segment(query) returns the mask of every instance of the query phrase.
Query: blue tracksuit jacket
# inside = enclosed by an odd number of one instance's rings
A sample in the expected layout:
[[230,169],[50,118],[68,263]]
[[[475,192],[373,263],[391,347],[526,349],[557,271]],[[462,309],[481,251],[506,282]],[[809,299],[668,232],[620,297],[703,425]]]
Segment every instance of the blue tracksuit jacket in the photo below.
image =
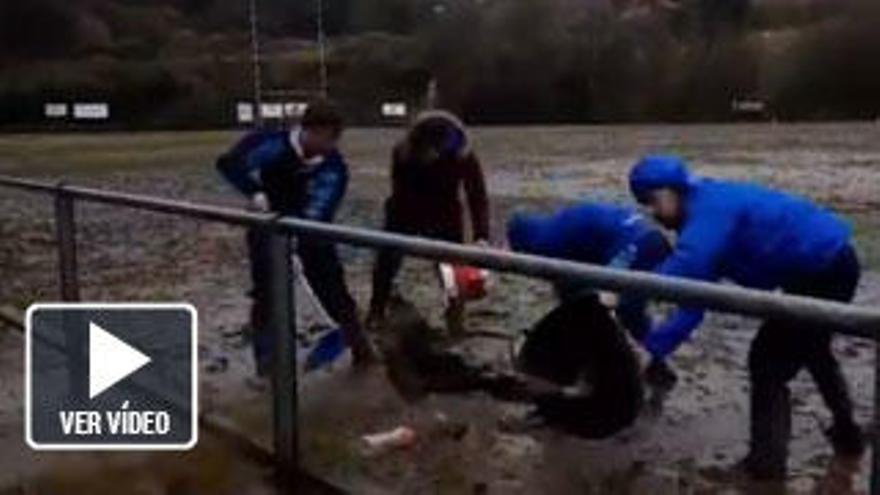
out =
[[[680,230],[674,253],[656,270],[662,274],[711,281],[726,278],[746,287],[771,290],[796,282],[801,277],[823,272],[850,242],[850,228],[840,218],[806,199],[756,185],[692,177],[684,190],[686,218]],[[703,319],[703,309],[682,308],[650,333],[645,342],[646,348],[656,357],[665,357],[687,339]]]
[[340,153],[336,152],[327,155],[319,164],[306,165],[291,144],[289,131],[256,131],[246,135],[230,150],[217,160],[217,169],[240,193],[250,196],[261,191],[266,193],[273,211],[286,215],[321,221],[332,221],[346,190],[348,181],[348,169]]

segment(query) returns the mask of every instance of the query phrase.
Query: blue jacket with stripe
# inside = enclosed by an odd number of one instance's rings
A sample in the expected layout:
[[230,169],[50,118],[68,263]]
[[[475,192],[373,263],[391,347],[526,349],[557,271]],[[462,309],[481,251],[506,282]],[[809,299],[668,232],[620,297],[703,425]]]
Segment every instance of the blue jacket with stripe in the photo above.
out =
[[216,164],[218,171],[239,191],[248,197],[262,191],[267,195],[271,209],[283,215],[328,222],[333,220],[347,188],[348,180],[348,168],[341,154],[335,151],[325,156],[321,163],[307,165],[290,143],[291,133],[287,131],[255,131],[246,135],[226,153],[219,157]]

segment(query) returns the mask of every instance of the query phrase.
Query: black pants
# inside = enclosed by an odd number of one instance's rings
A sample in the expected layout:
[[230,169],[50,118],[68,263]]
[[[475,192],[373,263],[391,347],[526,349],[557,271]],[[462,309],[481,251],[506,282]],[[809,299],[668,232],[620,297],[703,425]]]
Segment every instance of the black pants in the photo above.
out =
[[[752,344],[749,356],[749,365],[751,385],[751,426],[750,461],[761,469],[773,472],[785,472],[788,444],[791,432],[791,415],[790,392],[787,384],[802,368],[808,370],[833,417],[832,440],[836,451],[854,450],[853,443],[861,444],[861,433],[853,418],[853,404],[838,362],[831,350],[832,335],[827,327],[818,326],[814,323],[797,321],[767,320],[762,326]],[[860,275],[860,267],[854,250],[848,246],[838,256],[828,269],[819,274],[801,279],[783,288],[786,293],[803,295],[845,302],[852,301]]]
[[[358,345],[364,337],[357,316],[356,305],[346,286],[344,272],[334,244],[302,237],[297,240],[297,253],[302,264],[304,276],[327,313],[340,325],[349,346]],[[254,352],[258,373],[267,373],[271,364],[273,348],[273,337],[268,325],[270,310],[268,302],[272,269],[269,256],[270,238],[264,230],[255,228],[247,231],[247,240],[251,265],[252,293],[251,323],[254,332],[253,341]],[[291,331],[295,333],[295,321]]]
[[[400,251],[393,249],[383,249],[378,252],[373,272],[372,293],[370,311],[380,314],[385,310],[391,294],[395,278],[402,266],[404,256]],[[463,227],[459,225],[451,226],[427,225],[419,225],[401,222],[388,203],[386,203],[386,214],[384,230],[391,232],[410,235],[414,235],[451,242],[459,243],[463,242],[464,236]]]

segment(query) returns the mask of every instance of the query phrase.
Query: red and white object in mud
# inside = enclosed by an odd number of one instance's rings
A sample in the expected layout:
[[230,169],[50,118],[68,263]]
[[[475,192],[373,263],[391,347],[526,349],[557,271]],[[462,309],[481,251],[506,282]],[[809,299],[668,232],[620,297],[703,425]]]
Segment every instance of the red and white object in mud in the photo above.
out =
[[457,300],[464,301],[477,300],[486,296],[489,283],[489,274],[488,270],[470,266],[441,263],[439,266],[440,277],[447,300]]

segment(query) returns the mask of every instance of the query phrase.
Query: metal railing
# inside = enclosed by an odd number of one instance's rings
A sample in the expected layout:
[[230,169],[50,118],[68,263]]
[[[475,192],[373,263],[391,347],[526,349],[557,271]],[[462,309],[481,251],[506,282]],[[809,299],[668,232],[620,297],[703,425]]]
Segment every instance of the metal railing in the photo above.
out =
[[[242,226],[263,228],[270,232],[272,240],[271,258],[273,278],[270,292],[271,326],[275,336],[276,355],[282,358],[273,360],[273,402],[274,448],[279,471],[283,479],[292,480],[298,468],[296,368],[293,338],[289,330],[295,319],[292,287],[287,274],[291,274],[290,237],[304,236],[375,249],[394,248],[409,255],[436,260],[465,263],[490,269],[555,280],[577,280],[599,289],[637,293],[656,299],[752,316],[807,320],[828,325],[831,331],[880,341],[880,310],[837,302],[624,270],[428,239],[348,226],[336,225],[231,208],[172,200],[149,196],[102,190],[0,175],[0,186],[51,194],[55,199],[56,238],[58,243],[61,298],[67,301],[79,300],[76,247],[75,200],[122,206]],[[875,367],[874,424],[880,426],[880,346]],[[880,456],[873,455],[870,493],[880,495]],[[873,452],[880,452],[880,435],[873,435]]]

